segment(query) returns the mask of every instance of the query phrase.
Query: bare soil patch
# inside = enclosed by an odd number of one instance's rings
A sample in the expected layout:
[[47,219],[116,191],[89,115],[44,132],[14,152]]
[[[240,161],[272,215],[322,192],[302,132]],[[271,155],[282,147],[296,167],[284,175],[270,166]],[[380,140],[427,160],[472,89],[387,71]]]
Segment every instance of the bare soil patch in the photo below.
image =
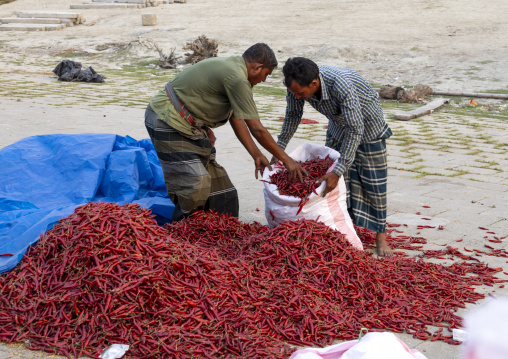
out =
[[[169,4],[143,9],[94,9],[72,10],[82,13],[87,23],[58,31],[34,32],[1,32],[0,37],[2,47],[9,45],[9,50],[28,54],[36,50],[46,56],[72,48],[93,54],[113,43],[130,44],[127,51],[114,53],[118,62],[129,61],[129,57],[147,57],[158,58],[158,52],[143,45],[147,40],[155,41],[166,52],[174,48],[176,56],[185,56],[185,45],[203,34],[217,41],[219,57],[241,53],[254,42],[265,42],[274,48],[281,63],[291,56],[306,56],[321,64],[337,65],[351,68],[359,72],[375,85],[393,85],[410,87],[420,83],[438,90],[465,91],[508,90],[508,45],[506,41],[508,4],[505,0],[480,0],[473,3],[467,0],[360,0],[323,0],[319,1],[297,0],[256,0],[248,1],[226,0],[217,1],[203,0],[191,0],[184,4]],[[0,7],[0,17],[11,16],[15,10],[44,10],[69,11],[69,0],[18,0]],[[157,26],[142,26],[141,17],[145,13],[157,13]]]

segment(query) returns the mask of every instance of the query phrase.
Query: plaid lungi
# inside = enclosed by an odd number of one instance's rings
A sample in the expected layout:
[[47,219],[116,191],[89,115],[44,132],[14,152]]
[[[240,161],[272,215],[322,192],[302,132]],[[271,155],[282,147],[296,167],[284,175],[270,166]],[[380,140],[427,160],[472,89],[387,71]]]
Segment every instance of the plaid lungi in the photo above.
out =
[[238,218],[239,206],[237,190],[230,180],[225,169],[216,162],[216,154],[215,147],[212,147],[208,138],[190,138],[183,135],[160,119],[150,108],[145,111],[145,125],[154,146],[161,165],[168,194],[175,205],[173,220],[179,220],[189,215],[196,210],[213,210],[219,213],[227,213]]
[[[349,170],[344,173],[344,178],[347,189],[347,202],[348,208],[352,214],[352,219],[354,224],[360,227],[369,229],[376,232],[384,233],[386,227],[387,205],[386,195],[387,191],[387,177],[388,173],[386,147],[386,142],[384,138],[382,139],[376,139],[368,143],[360,144],[356,152],[354,161]],[[334,149],[339,150],[341,145],[340,142]]]

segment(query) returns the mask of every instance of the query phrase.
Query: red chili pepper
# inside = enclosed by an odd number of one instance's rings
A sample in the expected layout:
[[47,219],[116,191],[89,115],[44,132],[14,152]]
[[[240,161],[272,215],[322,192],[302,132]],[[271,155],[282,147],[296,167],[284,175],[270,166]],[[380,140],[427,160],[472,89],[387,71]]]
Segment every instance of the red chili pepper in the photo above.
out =
[[276,185],[280,194],[300,198],[299,211],[298,209],[297,215],[301,210],[309,195],[313,193],[318,194],[315,190],[317,188],[316,181],[325,175],[330,167],[333,165],[333,160],[327,156],[324,159],[316,158],[308,160],[304,162],[298,162],[309,174],[309,176],[304,178],[303,182],[292,182],[289,178],[289,172],[285,169],[276,172],[270,176],[271,183]]
[[[360,328],[411,333],[415,338],[448,341],[452,336],[442,334],[443,328],[458,328],[463,321],[455,311],[481,299],[485,296],[475,291],[474,286],[503,286],[506,281],[495,277],[503,268],[492,268],[451,246],[436,250],[424,250],[425,238],[406,235],[387,226],[387,239],[394,249],[407,249],[421,252],[418,258],[406,254],[378,260],[369,253],[353,249],[343,235],[316,221],[287,221],[272,229],[257,223],[242,223],[228,215],[209,212],[198,212],[181,221],[159,228],[150,212],[135,205],[118,206],[114,204],[95,203],[79,207],[74,214],[59,222],[28,250],[20,264],[10,272],[0,275],[0,340],[9,342],[30,340],[30,348],[56,353],[74,358],[83,354],[97,358],[101,349],[117,341],[132,345],[126,357],[241,357],[260,358],[288,356],[292,350],[287,344],[323,346],[338,340],[355,339]],[[365,247],[375,246],[375,232],[355,227]],[[451,265],[433,264],[422,259],[431,257],[462,258]],[[508,256],[505,250],[491,248],[489,255]],[[430,325],[440,326],[441,331],[430,333]]]

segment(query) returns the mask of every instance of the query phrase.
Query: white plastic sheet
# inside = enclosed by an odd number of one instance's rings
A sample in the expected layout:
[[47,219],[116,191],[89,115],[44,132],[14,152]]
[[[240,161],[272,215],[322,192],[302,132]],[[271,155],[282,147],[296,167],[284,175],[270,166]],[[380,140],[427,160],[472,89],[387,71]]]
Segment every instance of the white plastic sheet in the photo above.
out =
[[464,359],[504,359],[508,358],[508,297],[502,297],[500,298],[492,299],[484,305],[469,313],[465,317],[465,329],[468,334],[467,339],[464,344]]
[[121,344],[112,344],[112,345],[100,353],[99,357],[103,359],[117,359],[122,358],[129,348],[129,345]]
[[349,341],[323,348],[307,348],[301,349],[293,353],[289,359],[427,359],[424,355],[417,350],[411,349],[403,342],[392,333],[384,332],[371,332],[362,337],[361,341],[355,340]]

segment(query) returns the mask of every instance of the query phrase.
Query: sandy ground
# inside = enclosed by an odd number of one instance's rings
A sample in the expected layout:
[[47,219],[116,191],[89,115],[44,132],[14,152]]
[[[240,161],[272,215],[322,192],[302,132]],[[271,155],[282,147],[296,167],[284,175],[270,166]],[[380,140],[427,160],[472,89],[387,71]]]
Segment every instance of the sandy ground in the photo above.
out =
[[[146,100],[167,80],[165,75],[143,82],[137,78],[113,76],[102,85],[57,82],[51,71],[61,58],[56,54],[84,52],[99,55],[73,58],[88,66],[91,60],[96,70],[117,68],[141,58],[156,59],[158,53],[142,44],[152,40],[167,51],[174,48],[178,56],[184,56],[183,46],[203,34],[218,41],[220,56],[240,54],[254,42],[266,42],[274,49],[280,62],[291,56],[307,56],[321,64],[339,65],[355,69],[375,85],[389,84],[411,86],[421,83],[439,90],[486,92],[491,90],[508,91],[508,2],[504,0],[390,0],[307,0],[278,1],[260,0],[188,0],[188,4],[170,4],[147,9],[70,10],[69,5],[83,0],[18,0],[0,7],[0,17],[9,17],[17,10],[47,10],[80,12],[86,20],[86,24],[51,32],[0,32],[0,149],[26,136],[55,133],[111,132],[140,139],[147,137],[142,121]],[[506,117],[501,117],[507,102],[495,101],[492,108],[484,111],[486,118],[472,112],[462,113],[444,110],[414,121],[404,122],[388,120],[395,133],[389,144],[389,223],[408,223],[405,234],[418,235],[417,224],[427,224],[415,211],[432,218],[432,225],[446,225],[443,231],[429,230],[421,234],[430,240],[426,249],[438,249],[462,237],[467,247],[479,248],[487,243],[480,225],[507,236],[508,160],[506,153]],[[254,180],[251,160],[228,126],[219,129],[218,157],[233,178],[241,198],[241,220],[264,222],[264,213],[255,209],[264,207],[260,182]],[[416,348],[432,359],[455,359],[460,357],[460,347],[434,342],[422,342],[405,334],[400,336],[410,347]],[[275,133],[281,125],[275,119],[283,114],[285,104],[282,96],[275,98],[258,92],[255,97],[265,124]],[[17,345],[0,345],[0,358],[53,358],[41,352],[30,352]],[[313,127],[303,128],[299,137],[291,142],[289,150],[303,142],[323,143],[323,122]],[[158,25],[151,27],[141,26],[141,15],[145,13],[157,13]],[[492,267],[508,266],[502,258],[483,258]],[[281,84],[280,76],[269,79],[269,85]],[[311,111],[308,117],[321,121],[323,117]],[[496,289],[498,295],[506,295],[508,289]],[[393,108],[385,104],[387,118]],[[491,288],[480,288],[483,293],[491,293]],[[461,107],[462,112],[474,109]]]
[[[227,0],[190,0],[185,4],[169,4],[146,9],[70,10],[68,5],[80,3],[79,0],[19,0],[0,6],[0,17],[7,17],[17,10],[47,10],[80,12],[86,20],[86,24],[63,30],[47,32],[0,32],[1,50],[42,56],[70,49],[97,52],[97,46],[109,43],[134,43],[151,39],[167,50],[175,48],[178,55],[184,55],[183,45],[203,34],[219,41],[219,55],[239,54],[254,42],[266,42],[275,50],[280,61],[284,61],[291,56],[307,56],[321,64],[341,65],[358,71],[373,83],[380,85],[389,84],[411,86],[422,83],[437,90],[468,91],[506,90],[508,80],[508,23],[505,18],[508,13],[508,2],[504,0],[365,0],[322,0],[318,1],[300,0],[253,0],[249,1]],[[141,26],[141,13],[157,13],[158,23],[155,27]],[[155,53],[141,46],[133,46],[130,51],[139,55]]]

